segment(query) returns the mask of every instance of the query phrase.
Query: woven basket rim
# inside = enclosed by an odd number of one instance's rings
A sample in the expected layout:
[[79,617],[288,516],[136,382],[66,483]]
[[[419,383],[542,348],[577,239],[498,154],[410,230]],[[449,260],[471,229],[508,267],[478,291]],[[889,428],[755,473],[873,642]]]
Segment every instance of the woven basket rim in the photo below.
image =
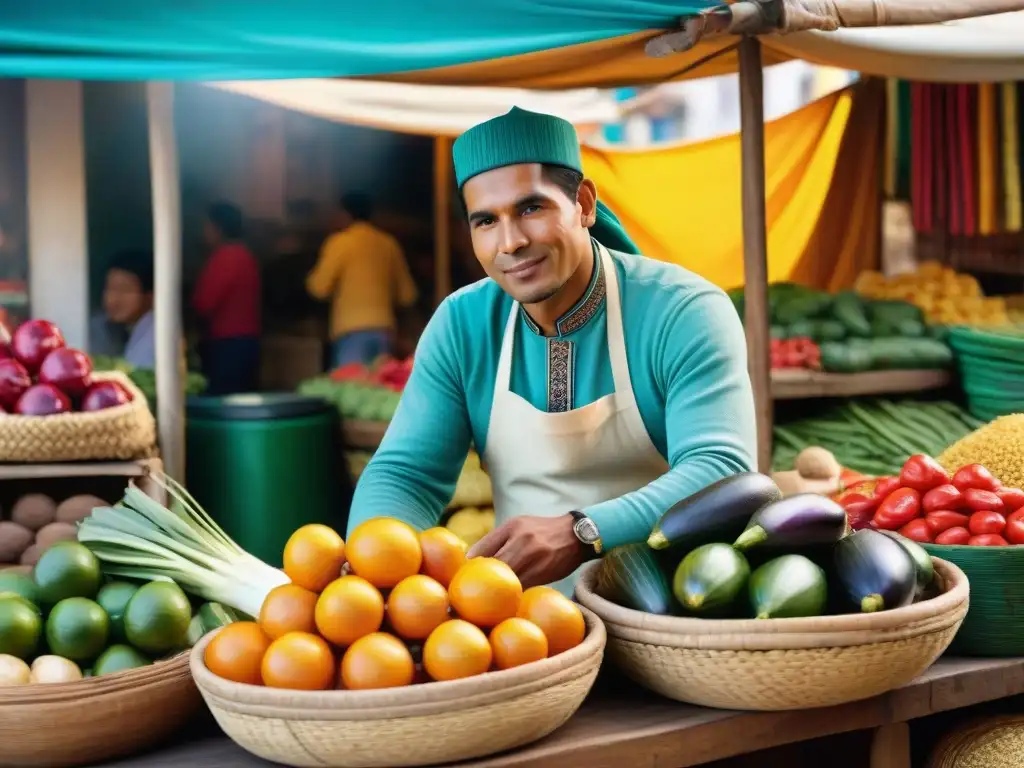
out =
[[74,411],[58,414],[41,416],[0,413],[0,423],[7,421],[25,422],[30,419],[46,420],[48,422],[59,420],[65,421],[74,419],[80,423],[99,423],[107,421],[116,416],[129,414],[138,408],[138,404],[142,404],[148,411],[149,407],[148,400],[140,388],[125,374],[119,371],[99,371],[92,374],[92,381],[115,381],[121,384],[132,396],[132,400],[126,403],[101,410],[88,412]]
[[396,689],[357,691],[340,690],[318,691],[301,691],[271,688],[238,683],[218,677],[205,666],[204,657],[205,649],[219,629],[206,634],[192,649],[189,660],[193,678],[203,694],[238,704],[300,710],[303,715],[319,709],[337,712],[341,710],[364,710],[399,706],[431,705],[457,701],[482,692],[493,692],[533,683],[582,665],[603,653],[607,637],[603,621],[587,607],[580,605],[588,629],[581,644],[558,655],[511,669],[490,672],[461,680],[422,683]]
[[185,650],[167,659],[158,661],[146,666],[101,676],[88,678],[66,683],[39,684],[11,687],[0,687],[0,707],[72,701],[91,698],[149,686],[176,679],[188,672],[190,651]]
[[833,635],[837,633],[894,630],[943,614],[952,612],[969,599],[969,584],[965,573],[953,563],[934,557],[932,561],[936,572],[946,585],[946,591],[936,597],[907,606],[874,613],[863,613],[800,618],[780,618],[767,621],[755,619],[709,619],[656,615],[620,606],[599,596],[594,590],[599,562],[586,565],[575,588],[578,601],[597,613],[607,622],[646,632],[660,632],[672,635],[707,636],[711,635],[779,637],[779,647],[783,646],[786,635]]

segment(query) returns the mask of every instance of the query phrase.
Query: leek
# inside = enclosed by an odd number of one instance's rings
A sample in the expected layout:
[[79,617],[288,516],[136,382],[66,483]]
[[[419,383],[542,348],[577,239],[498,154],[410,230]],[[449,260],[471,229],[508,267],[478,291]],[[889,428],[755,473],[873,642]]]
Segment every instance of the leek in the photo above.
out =
[[166,491],[172,503],[166,508],[131,482],[121,502],[113,507],[97,507],[78,526],[78,540],[92,551],[103,564],[104,572],[110,575],[150,581],[171,579],[184,589],[206,600],[223,604],[251,617],[257,616],[267,594],[274,588],[290,581],[284,573],[247,553],[228,536],[181,485],[168,476],[153,474],[149,477]]

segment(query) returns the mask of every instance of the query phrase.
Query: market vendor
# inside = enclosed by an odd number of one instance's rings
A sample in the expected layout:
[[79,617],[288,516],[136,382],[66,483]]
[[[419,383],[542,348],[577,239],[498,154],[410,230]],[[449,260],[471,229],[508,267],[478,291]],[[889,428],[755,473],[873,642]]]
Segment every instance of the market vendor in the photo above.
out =
[[103,311],[93,316],[90,325],[90,351],[95,355],[107,355],[123,358],[133,366],[150,369],[155,368],[155,344],[153,306],[153,254],[143,249],[121,251],[114,256],[107,270],[102,298]]
[[615,217],[597,198],[597,187],[582,175],[581,151],[573,125],[558,118],[517,109],[466,131],[453,145],[455,172],[469,220],[474,251],[489,278],[456,292],[440,305],[420,340],[411,377],[382,444],[361,477],[353,500],[349,529],[380,514],[400,518],[421,529],[437,525],[456,484],[470,445],[475,444],[492,478],[497,527],[470,550],[471,556],[495,556],[511,565],[526,586],[550,583],[570,595],[578,568],[589,559],[620,545],[645,541],[658,518],[671,505],[723,477],[754,467],[756,451],[753,401],[741,321],[724,291],[679,266],[642,257]]

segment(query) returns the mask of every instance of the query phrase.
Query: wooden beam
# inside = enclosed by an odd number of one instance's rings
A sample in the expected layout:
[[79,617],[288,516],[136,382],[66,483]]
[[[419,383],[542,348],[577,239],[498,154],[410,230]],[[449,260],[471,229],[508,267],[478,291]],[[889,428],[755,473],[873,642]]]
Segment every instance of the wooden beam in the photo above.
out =
[[742,196],[745,297],[745,324],[748,352],[748,367],[754,394],[758,447],[758,470],[769,473],[771,466],[773,407],[769,351],[770,346],[768,301],[767,232],[765,196],[763,76],[760,41],[752,36],[742,39],[739,48],[739,77],[741,120]]
[[434,206],[435,307],[439,305],[452,289],[451,237],[451,187],[452,175],[451,142],[448,137],[440,136],[434,138]]

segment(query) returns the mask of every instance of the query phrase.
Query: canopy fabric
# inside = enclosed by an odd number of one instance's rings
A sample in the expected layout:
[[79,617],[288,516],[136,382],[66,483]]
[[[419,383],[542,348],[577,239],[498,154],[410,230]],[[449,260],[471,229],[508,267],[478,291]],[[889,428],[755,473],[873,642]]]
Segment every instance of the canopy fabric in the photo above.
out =
[[604,125],[622,119],[622,106],[611,93],[594,88],[553,92],[518,89],[429,86],[341,79],[303,79],[299,80],[263,80],[208,83],[211,87],[251,97],[287,109],[334,121],[411,134],[455,137],[472,126],[506,112],[514,106],[531,111],[557,115],[579,127]]
[[[883,98],[878,88],[859,86],[830,95],[765,126],[766,202],[768,225],[768,275],[770,281],[795,279],[828,288],[851,284],[859,270],[875,266],[878,256],[876,237],[880,178],[864,169],[878,168],[878,132],[869,122],[872,111],[877,122]],[[743,257],[739,134],[703,142],[648,150],[615,150],[584,147],[584,169],[598,186],[599,197],[610,205],[645,256],[681,264],[725,288],[743,285]],[[843,184],[832,185],[833,178],[842,178]],[[842,155],[845,165],[837,166]]]

